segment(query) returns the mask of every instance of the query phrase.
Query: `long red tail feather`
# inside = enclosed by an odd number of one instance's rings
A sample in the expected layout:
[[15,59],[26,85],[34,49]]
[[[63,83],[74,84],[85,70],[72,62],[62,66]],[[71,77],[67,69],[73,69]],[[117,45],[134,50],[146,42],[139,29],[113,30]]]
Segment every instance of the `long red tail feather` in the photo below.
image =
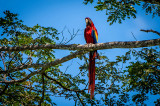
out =
[[97,51],[92,51],[91,53],[90,51],[89,58],[89,86],[88,90],[90,93],[90,98],[91,100],[94,96],[95,84],[95,52]]

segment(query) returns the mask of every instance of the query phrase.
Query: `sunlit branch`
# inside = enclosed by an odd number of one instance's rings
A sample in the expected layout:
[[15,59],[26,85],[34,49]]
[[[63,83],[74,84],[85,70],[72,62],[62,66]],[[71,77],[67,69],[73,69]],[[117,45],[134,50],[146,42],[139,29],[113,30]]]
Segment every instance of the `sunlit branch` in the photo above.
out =
[[139,31],[148,32],[146,33],[151,32],[152,32],[160,36],[160,33],[158,31],[152,30],[153,29],[147,30],[142,29]]
[[[49,63],[41,64],[37,64],[21,65],[20,67],[16,67],[12,69],[4,71],[0,71],[0,74],[4,74],[13,72],[19,70],[30,68],[42,67],[43,68],[48,68],[52,66],[54,66],[60,64],[77,57],[80,55],[84,54],[90,51],[95,50],[109,49],[118,48],[131,48],[146,47],[160,45],[160,39],[154,39],[152,40],[137,41],[123,42],[114,42],[102,43],[94,44],[78,45],[41,45],[40,48],[42,49],[46,48],[61,49],[80,50],[81,50],[83,51],[78,51],[62,58],[58,59],[56,59],[56,60]],[[17,50],[16,48],[12,47],[9,49],[6,48],[6,50]],[[38,46],[34,47],[31,48],[37,49],[40,47]],[[29,49],[29,45],[28,48],[26,46],[26,50],[27,49]]]
[[118,48],[133,48],[146,47],[160,45],[160,39],[153,39],[151,40],[136,41],[132,41],[118,42],[112,42],[102,43],[92,44],[80,45],[76,44],[66,45],[58,45],[50,44],[40,45],[24,46],[8,47],[0,47],[0,51],[19,51],[30,50],[45,49],[56,49],[71,50],[88,50],[86,51],[99,50],[107,49]]

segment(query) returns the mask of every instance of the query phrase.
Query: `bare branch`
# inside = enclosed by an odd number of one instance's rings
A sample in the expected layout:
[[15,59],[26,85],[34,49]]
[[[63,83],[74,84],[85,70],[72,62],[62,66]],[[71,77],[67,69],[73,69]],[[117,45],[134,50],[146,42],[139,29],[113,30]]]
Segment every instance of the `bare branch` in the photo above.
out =
[[79,45],[75,44],[67,45],[57,45],[51,44],[39,45],[25,46],[9,47],[0,47],[0,51],[20,51],[29,50],[44,49],[57,49],[72,50],[85,50],[89,51],[96,50],[108,49],[117,48],[133,48],[146,47],[160,45],[160,39],[154,39],[150,40],[136,41],[117,42],[113,42],[101,43],[93,44]]
[[62,88],[68,91],[81,92],[83,92],[83,90],[78,90],[70,89],[64,86],[58,81],[56,79],[52,78],[45,73],[44,76],[49,79],[55,82],[56,82],[56,84],[60,85]]
[[26,80],[35,75],[42,72],[43,70],[39,71],[36,71],[31,73],[25,77],[19,80],[15,80],[7,81],[0,81],[0,83],[12,84],[13,83],[18,83],[26,81]]
[[136,41],[137,41],[137,40],[133,33],[131,32],[132,35]]
[[82,106],[86,106],[85,105],[79,96],[78,92],[76,92],[76,94],[78,98],[82,105]]
[[[66,26],[63,29],[60,33],[62,35],[62,40],[60,41],[60,44],[66,44],[69,43],[70,41],[73,40],[78,34],[79,31],[80,31],[80,29],[78,29],[76,33],[74,32],[74,29],[73,29],[73,35],[70,31]],[[67,31],[70,34],[70,39],[67,41],[67,38],[65,39],[65,38],[63,34],[64,34],[64,31],[67,30]],[[64,39],[65,39],[65,40]]]
[[42,72],[42,80],[43,86],[42,84],[43,87],[42,96],[40,100],[39,106],[41,106],[42,102],[43,104],[44,98],[45,86],[44,78],[44,74]]
[[160,33],[158,31],[152,30],[153,29],[147,30],[142,29],[139,31],[148,32],[146,33],[151,32],[152,32],[159,35],[160,37]]
[[61,39],[60,44],[62,44],[64,39],[63,33],[66,28],[66,25],[61,32],[60,32],[62,36],[62,41]]
[[74,28],[73,30],[73,34],[71,34],[69,30],[67,31],[70,33],[71,37],[67,42],[64,43],[66,44],[68,43],[75,38],[80,30],[78,29],[76,33],[74,35]]

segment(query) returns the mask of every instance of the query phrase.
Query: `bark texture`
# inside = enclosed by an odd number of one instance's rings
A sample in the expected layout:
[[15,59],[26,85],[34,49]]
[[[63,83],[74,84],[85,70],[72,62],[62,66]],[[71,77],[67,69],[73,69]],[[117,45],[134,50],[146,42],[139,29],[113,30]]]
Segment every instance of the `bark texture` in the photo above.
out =
[[39,68],[40,70],[33,72],[32,72],[25,77],[21,79],[11,80],[9,81],[5,80],[1,80],[0,83],[6,83],[6,84],[22,82],[25,81],[31,77],[37,74],[41,74],[44,73],[45,70],[50,67],[53,66],[60,64],[77,57],[90,51],[97,50],[109,49],[116,48],[135,48],[144,47],[155,46],[160,45],[160,39],[153,39],[151,40],[136,41],[120,42],[115,42],[99,43],[95,44],[77,45],[76,44],[70,45],[47,45],[49,44],[43,45],[35,45],[31,46],[15,47],[0,47],[0,51],[18,51],[29,50],[44,49],[48,48],[49,49],[58,49],[73,50],[77,50],[77,51],[62,58],[54,60],[54,61],[48,63],[40,64],[33,63],[33,64],[19,66],[9,70],[4,71],[0,71],[0,74],[2,74],[6,75],[13,72],[29,68]]
[[66,45],[53,45],[49,44],[41,45],[23,46],[11,47],[0,47],[0,51],[20,51],[29,50],[44,49],[56,49],[71,50],[85,50],[89,51],[98,50],[106,49],[119,48],[133,48],[146,47],[160,45],[160,38],[158,39],[147,40],[139,41],[134,41],[118,42],[112,42],[102,43],[92,44],[80,45],[76,44]]

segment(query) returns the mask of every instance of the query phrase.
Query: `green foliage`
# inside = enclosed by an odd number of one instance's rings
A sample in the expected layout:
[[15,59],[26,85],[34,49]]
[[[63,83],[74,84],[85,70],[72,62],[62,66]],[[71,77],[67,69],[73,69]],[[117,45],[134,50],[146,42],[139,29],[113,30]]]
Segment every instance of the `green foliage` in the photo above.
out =
[[143,2],[142,8],[145,9],[147,15],[150,14],[152,14],[153,17],[155,17],[155,15],[160,16],[160,5],[156,4],[152,4],[145,2],[144,4]]
[[[49,27],[45,27],[38,25],[38,24],[32,27],[29,27],[23,24],[23,21],[18,19],[17,14],[11,13],[10,11],[6,11],[4,12],[5,16],[0,18],[0,27],[4,30],[2,30],[0,42],[0,46],[6,46],[11,47],[15,46],[34,45],[51,44],[55,44],[57,39],[58,39],[58,32],[55,28]],[[30,104],[31,105],[38,104],[41,98],[42,86],[44,85],[40,82],[42,78],[41,75],[36,75],[21,83],[13,84],[0,84],[0,88],[2,92],[5,87],[7,88],[3,94],[4,95],[0,96],[0,102],[1,100],[4,105],[12,104],[17,105],[26,105]],[[49,49],[40,49],[38,50],[30,50],[10,52],[1,52],[1,60],[0,60],[3,64],[3,67],[1,64],[1,70],[2,70],[6,71],[19,66],[37,63],[46,63],[55,60],[54,51],[55,50]],[[1,78],[4,78],[10,81],[11,80],[18,80],[24,78],[30,73],[34,72],[35,71],[41,70],[41,68],[38,69],[34,68],[30,68],[30,69],[9,73],[9,75],[3,74],[0,75]],[[50,98],[48,98],[49,94],[45,94],[44,100],[49,102],[50,104],[51,102]],[[54,70],[59,70],[59,65],[51,68]],[[45,85],[46,90],[47,89],[47,85]],[[1,82],[4,79],[0,79]],[[44,80],[47,82],[47,79]]]
[[126,67],[128,68],[129,75],[127,77],[129,83],[130,89],[131,91],[134,87],[134,91],[139,91],[143,93],[147,93],[149,92],[154,95],[159,94],[160,88],[159,89],[160,83],[159,84],[160,78],[160,72],[159,66],[160,62],[159,60],[160,56],[160,52],[159,52],[154,49],[150,49],[144,48],[143,50],[138,52],[134,52],[134,55],[139,57],[138,58],[144,59],[143,60],[145,61],[140,61],[132,62],[131,61],[130,66]]
[[[160,60],[160,56],[159,47],[155,48],[144,48],[141,50],[137,51],[133,49],[128,51],[124,55],[120,56],[116,56],[116,59],[114,61],[110,61],[107,57],[100,54],[101,60],[96,60],[96,77],[95,94],[95,98],[91,100],[87,89],[88,85],[88,55],[79,56],[79,61],[81,61],[78,74],[74,76],[59,68],[61,65],[52,66],[45,70],[45,72],[37,74],[21,82],[13,83],[0,83],[0,105],[37,105],[39,104],[47,106],[48,105],[56,105],[54,100],[52,100],[52,96],[57,97],[57,96],[62,97],[69,100],[74,100],[76,105],[82,105],[82,103],[88,105],[110,105],[108,106],[117,105],[145,105],[145,101],[149,99],[148,94],[155,96],[160,94],[160,66],[159,68]],[[0,41],[0,46],[7,46],[11,47],[16,46],[33,45],[52,44],[56,44],[56,41],[59,39],[57,30],[51,27],[44,27],[37,25],[30,27],[24,25],[22,21],[17,18],[17,14],[10,13],[9,11],[4,11],[5,17],[0,17],[0,26],[3,28]],[[30,50],[10,52],[0,52],[1,57],[0,62],[4,64],[0,68],[0,72],[4,71],[8,71],[16,67],[32,64],[46,63],[56,60],[55,51],[51,49],[38,49],[36,50]],[[18,71],[0,74],[0,81],[8,81],[19,80],[24,78],[31,73],[36,72],[44,69],[40,67],[33,67],[27,69]],[[158,98],[155,102],[155,105],[160,103]],[[132,94],[130,93],[135,92]]]
[[[95,89],[95,98],[94,103],[90,102],[92,104],[97,104],[99,103],[95,101],[101,101],[102,104],[109,105],[123,105],[136,103],[134,104],[139,105],[145,105],[145,101],[147,101],[149,97],[147,96],[148,94],[153,95],[159,95],[160,93],[160,88],[159,90],[160,82],[160,66],[159,68],[160,60],[160,51],[157,50],[160,48],[153,49],[143,48],[143,49],[139,51],[134,50],[129,50],[126,54],[121,56],[117,56],[116,60],[115,61],[111,61],[105,56],[100,56],[101,60],[100,60],[96,62],[96,81],[97,81]],[[80,66],[81,72],[85,72],[82,74],[87,74],[88,66],[88,59],[84,54],[83,58],[85,61],[84,65]],[[131,97],[131,92],[135,92],[132,95]],[[101,95],[101,98],[99,98],[99,95]],[[125,65],[126,63],[130,65]],[[156,104],[158,102],[158,98],[157,100]]]
[[[96,7],[95,5],[96,11],[99,11],[106,10],[106,15],[108,15],[107,23],[108,22],[110,22],[110,26],[111,25],[116,22],[118,21],[118,23],[123,23],[121,22],[127,18],[129,19],[132,18],[136,18],[136,15],[137,11],[135,7],[138,6],[142,5],[142,8],[145,9],[147,15],[148,14],[152,14],[154,18],[155,14],[156,15],[160,16],[160,5],[158,4],[153,4],[146,2],[141,2],[141,0],[98,0]],[[84,0],[84,4],[93,3],[93,0]]]

